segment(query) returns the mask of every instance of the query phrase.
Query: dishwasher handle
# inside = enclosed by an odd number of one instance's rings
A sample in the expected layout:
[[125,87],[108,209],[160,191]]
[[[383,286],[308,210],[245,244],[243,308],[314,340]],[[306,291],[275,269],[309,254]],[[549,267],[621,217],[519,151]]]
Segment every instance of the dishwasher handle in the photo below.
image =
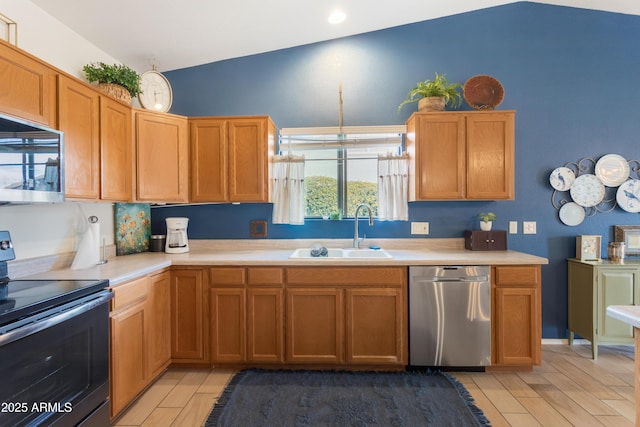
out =
[[417,280],[419,282],[439,283],[446,282],[485,282],[490,279],[486,276],[482,276],[466,277],[468,276],[460,277],[439,277],[433,276],[435,277],[417,277],[413,280]]

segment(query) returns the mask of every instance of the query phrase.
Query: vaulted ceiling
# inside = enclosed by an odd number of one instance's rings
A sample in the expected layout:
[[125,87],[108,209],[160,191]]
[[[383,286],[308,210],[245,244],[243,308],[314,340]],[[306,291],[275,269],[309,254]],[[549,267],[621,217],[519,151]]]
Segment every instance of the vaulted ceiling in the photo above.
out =
[[[99,48],[123,63],[139,70],[149,69],[154,62],[160,70],[165,71],[332,39],[516,2],[500,0],[325,0],[225,0],[110,0],[106,2],[67,0],[30,0],[35,4]],[[640,15],[640,1],[628,0],[559,0],[536,2],[542,3]],[[343,9],[348,18],[341,24],[333,25],[326,22],[330,12],[337,8]]]

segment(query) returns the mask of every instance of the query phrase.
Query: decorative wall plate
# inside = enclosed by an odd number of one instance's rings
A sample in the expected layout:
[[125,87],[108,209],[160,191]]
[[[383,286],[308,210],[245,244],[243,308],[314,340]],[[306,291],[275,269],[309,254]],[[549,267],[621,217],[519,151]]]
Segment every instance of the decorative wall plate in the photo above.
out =
[[616,195],[616,200],[619,206],[624,210],[628,212],[636,213],[640,212],[640,180],[634,179],[629,179],[618,188]]
[[625,158],[616,154],[609,154],[600,158],[597,162],[595,168],[595,174],[606,187],[616,187],[622,184],[629,178],[630,168],[629,164]]
[[559,191],[566,191],[570,189],[575,179],[575,174],[573,170],[567,167],[558,167],[551,173],[549,178],[551,186],[555,189]]
[[477,110],[492,110],[500,104],[504,97],[504,89],[502,85],[498,80],[491,76],[485,75],[477,75],[468,79],[463,86],[463,96],[468,105]]
[[596,175],[590,174],[584,174],[577,177],[570,188],[570,194],[575,203],[584,207],[590,207],[595,206],[603,200],[605,195],[605,189],[604,185]]
[[583,222],[585,216],[585,212],[583,207],[574,202],[568,202],[561,207],[559,211],[559,215],[560,219],[565,225],[572,226],[576,226]]

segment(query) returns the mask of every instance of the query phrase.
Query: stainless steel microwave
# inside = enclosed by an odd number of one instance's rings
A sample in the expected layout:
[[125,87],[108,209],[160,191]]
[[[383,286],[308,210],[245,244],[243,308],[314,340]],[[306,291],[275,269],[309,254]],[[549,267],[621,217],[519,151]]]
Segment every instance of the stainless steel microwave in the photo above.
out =
[[0,115],[0,204],[16,203],[63,202],[64,197],[63,133],[43,126],[4,115]]

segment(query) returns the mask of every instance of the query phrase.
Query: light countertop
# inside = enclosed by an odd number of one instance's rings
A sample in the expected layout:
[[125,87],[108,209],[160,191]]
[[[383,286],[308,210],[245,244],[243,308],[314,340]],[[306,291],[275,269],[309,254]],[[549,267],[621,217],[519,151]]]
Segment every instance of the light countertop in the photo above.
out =
[[329,248],[346,248],[351,246],[352,239],[310,240],[306,239],[284,240],[189,240],[190,252],[182,254],[169,254],[148,252],[110,258],[108,263],[82,270],[60,269],[30,276],[30,278],[61,279],[108,279],[114,285],[172,266],[240,265],[307,266],[344,266],[355,265],[398,266],[421,265],[505,265],[548,264],[548,259],[516,251],[471,251],[465,249],[463,239],[422,239],[373,239],[365,241],[361,246],[365,248],[371,245],[379,246],[387,251],[394,258],[354,259],[332,258],[290,259],[289,257],[296,248],[309,248],[315,243],[320,243]]
[[632,325],[637,328],[640,328],[640,306],[628,305],[612,305],[608,306],[606,311],[609,316],[616,319]]

